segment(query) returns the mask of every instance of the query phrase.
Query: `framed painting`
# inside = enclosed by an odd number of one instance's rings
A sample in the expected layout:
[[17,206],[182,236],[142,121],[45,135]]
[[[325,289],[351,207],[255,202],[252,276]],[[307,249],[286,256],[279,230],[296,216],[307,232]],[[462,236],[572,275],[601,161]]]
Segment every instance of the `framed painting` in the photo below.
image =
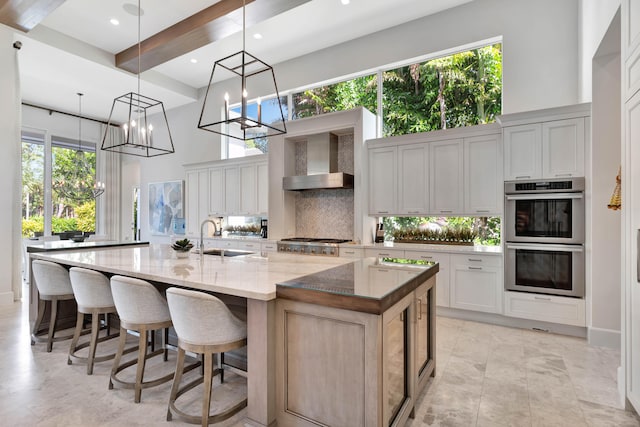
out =
[[149,212],[149,229],[152,235],[167,235],[174,234],[174,230],[175,224],[184,218],[184,182],[180,180],[178,181],[173,181],[154,183],[149,183],[149,196],[148,200]]

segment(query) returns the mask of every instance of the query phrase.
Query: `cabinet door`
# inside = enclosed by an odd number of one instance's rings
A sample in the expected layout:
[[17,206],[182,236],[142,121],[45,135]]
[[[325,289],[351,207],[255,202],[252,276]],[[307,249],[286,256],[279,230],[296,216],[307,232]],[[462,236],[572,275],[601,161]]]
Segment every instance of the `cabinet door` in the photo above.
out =
[[461,139],[449,141],[436,142],[430,143],[430,209],[433,214],[450,214],[461,213],[463,209],[463,144]]
[[640,88],[640,1],[636,0],[622,0],[622,61],[624,73],[623,84],[624,84],[623,101],[632,97]]
[[435,329],[434,331],[435,316],[433,298],[434,287],[433,283],[438,281],[434,276],[426,282],[420,285],[415,291],[416,328],[415,347],[416,362],[415,365],[415,377],[418,385],[416,393],[420,393],[423,387],[426,386],[429,376],[434,375],[435,363]]
[[369,213],[373,216],[383,216],[395,213],[396,209],[397,185],[397,173],[396,169],[397,159],[397,151],[396,147],[385,147],[369,149]]
[[542,172],[542,167],[541,163],[542,155],[542,128],[540,124],[523,125],[503,128],[504,152],[504,179],[508,181],[512,180],[541,178]]
[[450,257],[449,253],[416,251],[406,250],[404,256],[408,259],[437,262],[439,265],[439,270],[436,276],[436,285],[437,289],[436,294],[436,305],[444,307],[450,307]]
[[502,313],[502,269],[495,267],[455,264],[452,270],[451,287],[451,307],[456,308],[486,312],[497,313]]
[[542,154],[543,178],[554,178],[584,176],[585,124],[584,118],[577,118],[543,123],[542,126],[543,137],[542,144]]
[[402,146],[398,147],[398,202],[399,214],[413,214],[411,215],[426,214],[428,211],[428,144],[417,144],[416,145]]
[[257,165],[257,180],[258,178],[257,187],[257,214],[265,216],[268,214],[268,163],[261,163]]
[[200,217],[199,207],[200,199],[199,171],[188,171],[185,178],[186,184],[186,235],[196,236],[198,233],[199,221],[207,217]]
[[238,214],[247,216],[252,215],[257,213],[257,165],[241,165],[239,168],[239,178],[240,182],[239,189],[239,210]]
[[224,200],[224,179],[223,168],[219,167],[220,168],[212,168],[208,170],[209,176],[209,214],[215,216],[223,215],[225,213]]
[[223,195],[224,201],[224,213],[228,215],[236,215],[239,210],[239,171],[237,166],[232,167],[227,167],[223,168],[224,191]]
[[369,248],[365,249],[365,257],[389,258],[403,258],[405,255],[405,250],[386,248]]
[[465,212],[474,215],[501,214],[503,188],[502,174],[503,162],[499,135],[490,135],[464,139],[465,189]]

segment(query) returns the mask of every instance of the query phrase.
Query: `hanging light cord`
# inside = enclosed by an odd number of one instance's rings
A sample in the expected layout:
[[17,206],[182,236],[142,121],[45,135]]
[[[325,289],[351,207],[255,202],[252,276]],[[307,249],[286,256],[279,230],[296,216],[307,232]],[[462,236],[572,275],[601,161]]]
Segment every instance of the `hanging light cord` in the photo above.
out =
[[78,141],[78,151],[81,151],[82,148],[81,143],[81,139],[82,119],[82,99],[83,93],[76,93],[79,97],[79,123],[78,128],[79,126]]
[[138,39],[138,66],[137,87],[137,91],[138,95],[141,93],[140,88],[140,84],[141,62],[141,0],[138,0],[138,35],[137,33]]
[[246,31],[246,17],[245,4],[245,0],[243,0],[243,27],[242,31],[243,37],[243,51],[247,50],[246,49],[245,45]]

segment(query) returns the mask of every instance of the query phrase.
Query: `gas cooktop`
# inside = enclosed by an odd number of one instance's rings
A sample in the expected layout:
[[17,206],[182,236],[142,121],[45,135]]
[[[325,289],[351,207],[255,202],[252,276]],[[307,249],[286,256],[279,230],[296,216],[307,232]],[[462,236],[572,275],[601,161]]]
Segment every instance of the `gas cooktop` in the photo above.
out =
[[349,242],[349,240],[343,239],[319,238],[294,237],[292,238],[286,238],[281,240],[281,242],[291,242],[314,243],[323,243],[336,244]]

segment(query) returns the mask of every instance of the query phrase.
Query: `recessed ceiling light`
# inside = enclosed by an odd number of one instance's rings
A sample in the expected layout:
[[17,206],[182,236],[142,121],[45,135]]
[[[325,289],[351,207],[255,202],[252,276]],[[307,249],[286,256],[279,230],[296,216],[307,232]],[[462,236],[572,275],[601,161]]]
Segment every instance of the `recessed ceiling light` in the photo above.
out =
[[198,62],[198,60],[194,58],[193,58],[189,60],[191,61],[190,62],[194,64]]
[[256,33],[252,36],[256,39],[258,39],[258,40],[263,38],[262,34],[258,33]]
[[341,3],[344,5],[348,5],[350,2],[350,0],[341,0]]
[[144,9],[140,8],[139,10],[138,6],[138,5],[130,3],[126,3],[122,6],[126,13],[133,15],[134,16],[138,16],[138,11],[139,11],[139,15],[142,16],[144,15]]
[[119,24],[119,20],[115,18],[111,18],[110,21],[111,24],[115,26],[118,26]]

